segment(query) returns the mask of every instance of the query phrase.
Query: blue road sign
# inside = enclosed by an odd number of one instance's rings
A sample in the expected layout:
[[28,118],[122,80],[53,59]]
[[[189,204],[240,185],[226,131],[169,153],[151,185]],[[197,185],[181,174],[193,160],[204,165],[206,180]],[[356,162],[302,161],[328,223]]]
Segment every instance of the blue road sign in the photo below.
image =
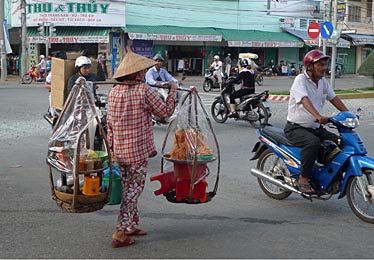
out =
[[322,37],[323,38],[328,39],[332,37],[333,33],[333,25],[329,22],[325,22],[321,24],[320,29],[320,33]]

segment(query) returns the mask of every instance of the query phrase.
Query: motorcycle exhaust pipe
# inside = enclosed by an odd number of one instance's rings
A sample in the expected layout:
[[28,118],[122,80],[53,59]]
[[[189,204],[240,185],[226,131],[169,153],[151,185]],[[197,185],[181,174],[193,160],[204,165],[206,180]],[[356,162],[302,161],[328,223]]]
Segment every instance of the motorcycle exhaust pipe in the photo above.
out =
[[298,193],[296,194],[301,194],[303,193],[298,190],[297,190],[293,187],[279,180],[273,178],[269,176],[263,172],[257,169],[253,168],[250,170],[252,175],[259,178],[269,182],[275,185],[291,192]]

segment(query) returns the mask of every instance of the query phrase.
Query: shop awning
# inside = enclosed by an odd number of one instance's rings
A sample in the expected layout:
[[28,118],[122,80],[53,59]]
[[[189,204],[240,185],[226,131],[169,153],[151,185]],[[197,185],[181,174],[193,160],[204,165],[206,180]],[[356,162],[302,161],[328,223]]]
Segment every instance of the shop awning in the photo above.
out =
[[[319,44],[319,39],[317,38],[314,39],[310,38],[306,30],[302,30],[293,28],[284,28],[285,31],[303,40],[305,43],[306,44],[310,46],[318,46]],[[350,48],[350,42],[342,38],[339,38],[338,45],[337,47],[344,48]],[[328,40],[327,42],[327,46],[331,47],[332,45]]]
[[127,26],[122,28],[124,32],[128,33],[130,39],[147,40],[175,41],[185,41],[192,42],[190,41],[222,42],[222,35],[218,32],[212,28],[183,27],[173,26],[163,26],[129,25],[125,25]]
[[374,45],[374,35],[356,34],[346,34],[351,40],[352,44],[355,45],[366,45],[366,44],[370,45]]
[[271,32],[252,30],[241,30],[219,29],[215,29],[221,33],[223,37],[228,43],[229,47],[287,47],[303,47],[304,43],[297,38],[284,32]]
[[63,43],[109,43],[109,38],[110,28],[102,27],[56,27],[55,36],[47,37],[38,35],[37,27],[27,28],[27,42],[34,43],[44,43],[47,41],[52,44]]

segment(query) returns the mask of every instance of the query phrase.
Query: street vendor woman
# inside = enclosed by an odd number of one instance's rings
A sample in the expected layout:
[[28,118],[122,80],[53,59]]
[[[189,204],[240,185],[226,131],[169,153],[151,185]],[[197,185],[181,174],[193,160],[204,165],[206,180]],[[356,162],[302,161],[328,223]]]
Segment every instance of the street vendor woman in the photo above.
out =
[[176,91],[176,84],[171,81],[169,94],[165,102],[161,98],[157,92],[151,90],[150,86],[144,83],[145,70],[155,65],[155,61],[129,51],[114,74],[113,78],[122,83],[114,86],[111,90],[108,97],[108,112],[107,116],[108,134],[108,142],[113,153],[120,168],[121,174],[121,180],[123,192],[119,215],[115,231],[112,235],[112,246],[117,247],[128,246],[135,242],[131,236],[137,236],[146,235],[146,232],[135,227],[139,223],[139,218],[137,206],[138,199],[144,188],[146,177],[148,161],[149,156],[154,150],[154,145],[151,115],[153,114],[160,117],[170,116],[173,112],[175,107]]

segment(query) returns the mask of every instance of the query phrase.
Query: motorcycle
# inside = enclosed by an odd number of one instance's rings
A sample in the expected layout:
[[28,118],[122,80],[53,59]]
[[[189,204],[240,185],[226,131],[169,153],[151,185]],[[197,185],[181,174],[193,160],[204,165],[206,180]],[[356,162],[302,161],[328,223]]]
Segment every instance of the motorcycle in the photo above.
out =
[[[271,116],[271,110],[269,106],[266,101],[269,95],[267,90],[260,93],[251,94],[247,95],[241,97],[239,103],[236,104],[236,112],[238,113],[238,117],[234,120],[242,120],[247,121],[255,128],[260,128],[262,124],[267,124],[269,119]],[[235,90],[230,80],[223,83],[224,88],[220,94],[220,96],[216,97],[211,106],[211,114],[214,120],[218,123],[224,123],[228,120],[228,115],[230,112],[230,94],[235,91]]]
[[257,70],[255,70],[255,82],[260,86],[262,86],[264,81],[264,80],[262,72],[261,72]]
[[[155,125],[155,124],[160,125],[165,125],[169,124],[170,120],[172,117],[173,116],[165,117],[161,118],[154,115],[152,115],[152,124]],[[168,95],[169,89],[168,91],[167,83],[164,83],[161,87],[157,88],[159,89],[157,90],[162,100],[165,101]],[[178,84],[178,89],[179,89],[183,87],[183,82],[186,78],[184,75],[181,79],[181,81],[178,81],[177,86]],[[179,100],[181,96],[181,92],[178,90],[177,93],[177,97],[176,102],[178,105]]]
[[33,82],[31,81],[39,82],[43,82],[47,76],[47,74],[45,73],[43,73],[42,78],[38,80],[38,68],[37,70],[36,66],[32,66],[31,69],[24,74],[21,79],[23,85],[24,84],[30,84]]
[[[341,63],[336,63],[335,70],[335,77],[338,78],[343,78],[344,74],[344,65]],[[328,74],[331,75],[331,68],[329,68]]]
[[[205,77],[203,84],[203,90],[206,92],[208,92],[213,89],[220,89],[220,88],[217,77],[213,75],[214,70],[211,70],[207,69],[204,77]],[[225,76],[221,71],[222,82],[223,82],[227,79],[227,75],[225,78]],[[229,78],[235,78],[231,76],[230,76]]]
[[346,196],[349,205],[354,214],[363,221],[374,224],[374,159],[369,157],[362,139],[354,130],[359,124],[358,117],[351,112],[341,112],[329,118],[327,125],[328,126],[337,130],[344,145],[338,149],[337,145],[330,141],[326,141],[322,142],[318,156],[312,172],[311,184],[316,192],[315,194],[307,194],[300,191],[298,184],[298,179],[300,175],[300,154],[301,148],[292,146],[283,133],[283,129],[271,126],[266,126],[257,130],[259,137],[259,141],[255,145],[252,151],[254,155],[251,160],[258,160],[256,168],[251,169],[251,174],[257,177],[259,186],[264,193],[271,198],[279,200],[285,199],[293,193],[298,194],[310,200],[315,199],[326,200],[330,199],[333,195],[338,194],[339,199]]

